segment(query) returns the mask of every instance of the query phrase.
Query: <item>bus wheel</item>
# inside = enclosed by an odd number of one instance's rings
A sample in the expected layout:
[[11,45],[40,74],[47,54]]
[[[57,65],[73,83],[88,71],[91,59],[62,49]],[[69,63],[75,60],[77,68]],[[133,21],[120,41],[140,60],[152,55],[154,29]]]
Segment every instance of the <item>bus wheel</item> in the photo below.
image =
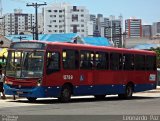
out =
[[31,102],[35,102],[37,98],[33,97],[27,97],[28,101]]
[[60,97],[58,98],[61,102],[65,103],[70,101],[71,97],[71,91],[72,93],[71,88],[69,85],[64,85],[66,86],[63,86]]
[[106,95],[94,95],[95,98],[99,100],[104,99]]
[[125,94],[118,94],[118,96],[119,98],[128,99],[132,98],[133,90],[133,86],[129,84],[129,85],[126,86]]

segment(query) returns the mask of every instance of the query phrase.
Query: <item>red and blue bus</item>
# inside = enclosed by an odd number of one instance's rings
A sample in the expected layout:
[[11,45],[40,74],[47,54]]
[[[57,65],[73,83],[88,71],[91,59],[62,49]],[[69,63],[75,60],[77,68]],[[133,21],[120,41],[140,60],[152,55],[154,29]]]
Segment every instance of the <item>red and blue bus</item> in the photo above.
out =
[[51,42],[33,41],[24,41],[20,42],[13,42],[8,50],[8,55],[6,67],[6,75],[4,87],[6,95],[17,95],[21,97],[26,97],[30,101],[34,101],[38,98],[54,97],[58,98],[61,102],[68,102],[71,98],[71,96],[76,96],[93,95],[97,98],[103,98],[107,95],[113,94],[117,94],[121,98],[131,98],[134,91],[135,92],[139,92],[154,89],[156,88],[157,81],[156,58],[156,53],[151,51],[138,50],[134,50],[121,48],[105,47],[101,47],[82,44],[68,43]]

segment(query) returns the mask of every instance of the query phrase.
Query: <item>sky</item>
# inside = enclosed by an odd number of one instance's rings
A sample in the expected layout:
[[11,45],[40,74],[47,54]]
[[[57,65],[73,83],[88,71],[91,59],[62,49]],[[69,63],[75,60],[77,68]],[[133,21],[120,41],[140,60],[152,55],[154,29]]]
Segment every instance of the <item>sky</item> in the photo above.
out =
[[[86,6],[86,7],[89,11],[90,14],[103,14],[105,18],[106,17],[108,17],[111,15],[115,15],[117,18],[120,14],[123,16],[124,20],[133,17],[140,19],[142,19],[142,23],[145,24],[153,24],[151,23],[160,21],[160,0],[1,0],[2,2],[3,9],[3,13],[12,13],[15,8],[19,8],[24,10],[22,11],[25,13],[34,13],[34,8],[32,7],[26,7],[26,3],[35,3],[33,2],[41,3],[46,2],[48,5],[57,2],[65,2],[69,3],[73,5],[80,6]],[[41,8],[39,8],[39,12],[41,12]]]

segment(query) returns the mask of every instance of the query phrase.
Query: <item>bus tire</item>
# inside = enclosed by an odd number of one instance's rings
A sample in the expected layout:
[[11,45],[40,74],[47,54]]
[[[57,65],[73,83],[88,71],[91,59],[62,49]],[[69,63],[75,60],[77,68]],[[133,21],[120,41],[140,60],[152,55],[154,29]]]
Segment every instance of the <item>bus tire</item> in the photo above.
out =
[[106,95],[94,95],[95,98],[99,100],[104,99]]
[[31,102],[35,102],[37,98],[33,97],[27,97],[28,101]]
[[128,99],[132,98],[133,92],[133,86],[130,84],[129,83],[126,87],[125,92],[125,94],[118,94],[118,97],[122,99]]
[[61,102],[66,103],[70,101],[72,92],[71,89],[72,88],[68,85],[64,85],[62,88],[60,97],[58,98]]

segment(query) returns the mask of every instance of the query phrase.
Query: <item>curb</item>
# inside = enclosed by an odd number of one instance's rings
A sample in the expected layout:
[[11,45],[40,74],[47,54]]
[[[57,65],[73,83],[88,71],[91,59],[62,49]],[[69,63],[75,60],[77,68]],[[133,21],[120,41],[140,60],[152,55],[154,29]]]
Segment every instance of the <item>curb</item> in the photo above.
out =
[[157,86],[157,88],[152,90],[144,91],[144,93],[160,93],[160,86]]

